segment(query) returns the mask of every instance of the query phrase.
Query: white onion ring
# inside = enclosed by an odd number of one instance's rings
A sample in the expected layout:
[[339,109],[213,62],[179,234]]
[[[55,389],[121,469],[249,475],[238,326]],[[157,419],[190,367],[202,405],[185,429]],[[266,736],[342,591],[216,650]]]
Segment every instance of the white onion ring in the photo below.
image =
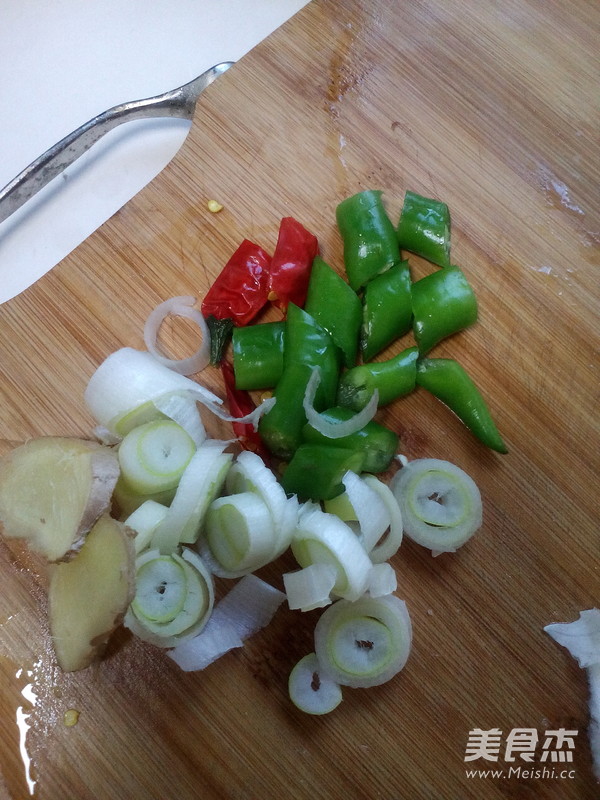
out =
[[[208,365],[210,358],[210,333],[204,317],[199,310],[193,307],[196,301],[196,297],[188,296],[177,296],[164,301],[154,308],[147,318],[144,328],[144,341],[148,351],[161,363],[179,374],[187,376],[200,372]],[[194,354],[186,358],[180,359],[171,359],[163,354],[157,344],[159,329],[167,316],[175,316],[186,317],[198,325],[202,335],[202,340],[201,344]]]
[[347,436],[361,430],[375,416],[378,406],[378,390],[374,391],[372,396],[368,403],[363,409],[348,420],[331,422],[327,420],[315,410],[313,405],[317,389],[320,382],[320,369],[315,367],[308,382],[303,401],[303,407],[308,421],[313,428],[328,438],[335,439]]

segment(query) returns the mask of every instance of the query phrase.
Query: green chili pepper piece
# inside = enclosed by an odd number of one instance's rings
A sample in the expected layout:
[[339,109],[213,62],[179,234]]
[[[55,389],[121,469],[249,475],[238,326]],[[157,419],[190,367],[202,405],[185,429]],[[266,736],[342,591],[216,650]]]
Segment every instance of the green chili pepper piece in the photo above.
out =
[[246,390],[273,388],[277,383],[283,371],[283,361],[285,326],[285,321],[277,321],[234,328],[232,337],[233,355],[233,363],[235,375],[235,384],[237,389]]
[[222,361],[224,352],[229,340],[234,324],[232,318],[217,319],[213,314],[206,317],[206,322],[211,336],[210,349],[210,365],[217,365]]
[[270,410],[261,417],[258,429],[259,435],[272,454],[288,461],[302,442],[302,431],[307,421],[306,415],[303,407],[303,399],[312,370],[307,364],[291,364],[284,368],[282,375],[275,388],[274,393],[276,402]]
[[336,271],[331,268],[323,259],[318,256],[314,259],[304,310],[330,333],[334,341],[342,351],[344,365],[351,368],[356,362],[359,334],[362,318],[361,302],[357,294]]
[[[364,461],[362,468],[363,472],[378,473],[385,471],[389,466],[399,447],[399,436],[388,428],[372,420],[365,427],[354,433],[335,439],[328,438],[314,428],[308,423],[303,427],[302,436],[305,443],[326,445],[332,447],[339,447],[363,453]],[[344,421],[353,417],[355,412],[348,408],[336,406],[322,413],[323,418],[329,421]]]
[[324,328],[309,314],[291,302],[288,306],[285,329],[284,370],[291,364],[304,364],[312,368],[319,367],[321,379],[317,391],[314,406],[319,411],[334,405],[339,373],[341,357],[340,351],[329,332]]
[[361,348],[364,361],[369,361],[396,339],[408,332],[411,328],[412,316],[411,277],[408,261],[402,261],[368,283],[365,289],[363,301],[363,322],[361,340]]
[[479,440],[492,449],[503,454],[509,452],[500,435],[485,401],[478,388],[461,365],[453,359],[439,359],[420,359],[417,366],[417,384],[428,391],[450,408]]
[[384,272],[400,261],[400,253],[396,232],[383,206],[381,191],[368,190],[356,194],[344,200],[337,206],[336,213],[337,224],[342,237],[344,249],[344,262],[350,285],[356,292],[377,275]]
[[314,367],[319,367],[321,378],[313,406],[320,411],[334,404],[340,365],[340,352],[329,333],[308,314],[293,303],[289,303],[285,325],[283,363],[283,371],[274,391],[277,403],[260,419],[259,434],[272,454],[284,459],[290,459],[302,440],[302,429],[307,421],[303,405],[306,388]]
[[478,314],[477,300],[472,288],[461,270],[455,265],[428,275],[412,284],[413,330],[421,355],[426,354],[441,340],[468,327],[476,322]]
[[427,198],[407,190],[397,230],[397,236],[400,249],[412,252],[442,267],[450,267],[450,216],[448,206],[440,201]]
[[416,383],[416,364],[419,353],[417,347],[411,347],[404,350],[394,357],[385,361],[377,362],[356,366],[343,374],[339,383],[337,401],[339,405],[358,411],[366,406],[377,388],[379,394],[378,407],[386,405],[399,397],[407,394],[414,390]]
[[345,491],[341,480],[348,470],[361,473],[365,456],[361,452],[325,445],[301,444],[295,452],[293,457],[285,469],[281,481],[282,486],[288,494],[296,494],[300,501],[311,500],[315,501],[331,499]]

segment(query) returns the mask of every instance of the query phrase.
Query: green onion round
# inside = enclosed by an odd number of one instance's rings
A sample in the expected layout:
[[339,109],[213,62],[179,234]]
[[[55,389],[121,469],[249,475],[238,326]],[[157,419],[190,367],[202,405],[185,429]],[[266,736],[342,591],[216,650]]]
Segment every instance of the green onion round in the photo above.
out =
[[366,688],[386,683],[404,667],[411,649],[412,635],[411,621],[405,603],[393,594],[378,597],[365,596],[354,602],[340,600],[327,608],[318,621],[315,630],[315,650],[322,671],[339,684],[360,688]]
[[480,492],[472,479],[462,470],[449,462],[436,459],[420,459],[407,463],[393,478],[390,487],[400,505],[405,533],[413,540],[437,553],[442,552],[452,552],[469,540],[482,525],[482,504]]

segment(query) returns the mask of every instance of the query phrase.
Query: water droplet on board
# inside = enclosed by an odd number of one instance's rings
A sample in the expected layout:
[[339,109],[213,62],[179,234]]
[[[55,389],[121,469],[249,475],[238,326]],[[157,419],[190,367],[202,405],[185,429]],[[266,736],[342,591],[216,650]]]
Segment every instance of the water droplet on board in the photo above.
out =
[[[31,709],[36,706],[38,698],[33,682],[27,684],[21,689],[21,693],[30,707],[23,705],[19,705],[16,710],[16,722],[19,733],[19,751],[24,767],[25,778],[30,796],[34,794],[36,785],[36,781],[32,776],[32,759],[28,749],[27,738],[27,734],[32,726],[29,722],[31,715]],[[25,675],[29,678],[33,677],[34,673],[34,669],[27,669],[20,667],[17,671],[15,676],[18,680]]]
[[538,171],[538,176],[542,186],[546,194],[546,199],[547,203],[555,208],[562,208],[578,215],[585,215],[585,211],[572,200],[570,190],[566,184],[558,179],[547,167],[539,164]]
[[25,712],[23,706],[19,706],[16,711],[16,721],[19,731],[19,748],[25,771],[25,777],[30,796],[34,794],[36,782],[32,777],[31,772],[32,761],[28,751],[26,739],[27,733],[31,727],[27,722],[31,715]]

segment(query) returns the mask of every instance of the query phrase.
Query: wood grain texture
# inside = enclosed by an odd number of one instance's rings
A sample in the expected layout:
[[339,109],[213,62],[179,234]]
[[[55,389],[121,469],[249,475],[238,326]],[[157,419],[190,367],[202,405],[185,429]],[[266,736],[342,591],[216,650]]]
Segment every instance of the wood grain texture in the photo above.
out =
[[[409,3],[316,0],[224,75],[202,97],[190,135],[174,160],[161,175],[40,282],[0,308],[0,441],[3,453],[28,437],[46,434],[88,435],[92,424],[81,397],[90,374],[104,357],[122,345],[142,347],[142,322],[155,304],[171,295],[201,296],[244,236],[273,249],[280,217],[293,214],[318,235],[325,260],[341,269],[341,243],[334,224],[336,203],[363,188],[382,188],[391,219],[397,219],[406,188],[446,200],[452,212],[452,253],[477,290],[481,322],[435,349],[464,363],[486,396],[511,452],[502,458],[483,449],[448,411],[421,391],[379,413],[381,420],[399,430],[406,456],[445,458],[462,466],[479,483],[484,500],[484,529],[457,554],[436,559],[407,541],[393,562],[415,626],[414,650],[404,671],[387,685],[367,691],[348,690],[337,712],[321,719],[301,715],[287,699],[287,675],[296,660],[311,649],[316,612],[303,616],[282,610],[269,628],[202,674],[184,675],[162,653],[120,631],[104,661],[77,675],[63,675],[56,667],[46,627],[44,581],[29,555],[0,540],[0,761],[6,798],[28,798],[16,710],[29,714],[26,742],[35,794],[40,800],[166,798],[453,800],[460,798],[592,798],[600,794],[590,772],[585,674],[541,629],[598,604],[600,583],[597,516],[598,426],[599,62],[600,8],[591,0],[506,0],[488,5],[471,0],[414,0]],[[545,729],[577,728],[572,779],[466,778],[465,766],[509,768],[508,761],[463,763],[470,729]],[[288,556],[259,574],[281,586],[281,573],[294,563]],[[193,342],[188,327],[174,325],[170,336],[183,353]],[[81,711],[78,725],[66,729],[61,718],[69,707]],[[201,379],[222,395],[219,373],[209,369]],[[217,216],[205,210],[211,196],[226,206]],[[411,258],[415,278],[432,269]],[[224,436],[226,427],[210,421],[211,433]]]

